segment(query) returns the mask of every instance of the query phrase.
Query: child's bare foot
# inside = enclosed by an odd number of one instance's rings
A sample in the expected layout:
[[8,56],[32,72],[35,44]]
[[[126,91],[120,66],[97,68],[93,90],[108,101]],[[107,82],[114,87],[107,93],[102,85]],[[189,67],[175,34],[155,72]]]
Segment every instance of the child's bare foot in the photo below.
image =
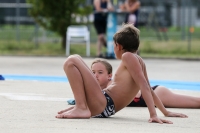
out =
[[76,107],[72,107],[74,108],[71,108],[71,110],[64,111],[63,113],[57,115],[56,118],[64,118],[68,119],[79,118],[85,118],[83,119],[90,118],[91,117],[91,113],[89,109],[88,108],[86,109],[81,109]]
[[74,106],[60,111],[59,110],[58,114],[61,114],[70,110],[74,108]]

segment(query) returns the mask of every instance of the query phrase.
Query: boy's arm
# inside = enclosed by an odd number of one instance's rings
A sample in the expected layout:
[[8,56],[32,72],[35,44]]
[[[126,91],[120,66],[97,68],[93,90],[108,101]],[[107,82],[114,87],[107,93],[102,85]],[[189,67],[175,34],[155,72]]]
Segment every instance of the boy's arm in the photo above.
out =
[[[162,102],[159,97],[155,94],[155,92],[151,89],[151,91],[152,96],[155,104],[160,111],[167,117],[180,117],[184,118],[189,117],[187,115],[180,113],[176,113],[168,111],[164,106]],[[146,74],[147,81],[150,87],[151,88],[150,83],[149,82],[148,77]],[[146,70],[146,66],[144,66],[145,68]]]
[[[167,111],[163,104],[159,98],[154,92],[152,89],[151,89],[151,93],[153,98],[154,103],[161,112],[166,116],[167,115]],[[147,72],[146,75],[145,75],[147,79],[146,79],[149,86],[151,88],[150,84],[150,81],[149,83]],[[146,71],[146,67],[144,63],[144,68]]]
[[168,123],[172,123],[172,122],[165,120],[164,120],[157,118],[157,114],[154,105],[154,103],[151,92],[150,87],[143,73],[141,65],[137,57],[131,53],[129,52],[127,52],[122,55],[122,61],[125,66],[130,74],[137,85],[141,90],[141,92],[146,103],[150,114],[150,120],[148,121],[153,122],[153,121],[161,123],[165,122]]
[[151,88],[151,90],[152,96],[155,104],[158,109],[159,109],[166,117],[168,112],[159,98],[154,92]]
[[184,114],[180,113],[178,113],[167,111],[167,110],[164,106],[160,99],[155,93],[152,89],[151,91],[154,101],[155,104],[163,114],[167,117],[178,117],[187,118],[188,116]]

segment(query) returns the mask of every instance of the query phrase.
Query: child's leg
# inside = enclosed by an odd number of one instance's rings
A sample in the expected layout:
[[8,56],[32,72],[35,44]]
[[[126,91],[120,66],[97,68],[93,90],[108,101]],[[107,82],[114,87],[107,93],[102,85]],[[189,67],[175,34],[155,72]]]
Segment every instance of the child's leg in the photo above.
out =
[[77,55],[74,55],[69,57],[66,61],[64,65],[64,70],[68,78],[71,87],[76,101],[76,104],[74,108],[66,112],[57,115],[57,118],[88,118],[92,115],[96,115],[100,113],[105,109],[106,105],[106,99],[104,95],[102,94],[101,89],[96,79],[91,71],[88,67],[83,61],[81,57]]
[[176,94],[171,91],[168,89],[162,86],[158,86],[155,90],[154,92],[155,92],[162,102],[165,107],[180,108],[200,108],[200,97],[187,96],[187,95]]

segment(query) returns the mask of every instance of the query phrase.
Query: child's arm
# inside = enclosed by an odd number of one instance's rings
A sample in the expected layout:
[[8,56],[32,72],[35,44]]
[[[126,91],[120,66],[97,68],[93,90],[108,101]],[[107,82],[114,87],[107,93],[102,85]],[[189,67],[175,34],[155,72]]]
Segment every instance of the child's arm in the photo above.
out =
[[143,73],[141,65],[137,57],[131,53],[129,52],[127,52],[122,55],[122,61],[125,66],[130,74],[137,85],[141,90],[141,92],[146,103],[150,114],[150,117],[149,122],[168,123],[172,123],[171,121],[159,119],[157,116],[156,109],[155,111],[154,103],[151,92],[150,87]]

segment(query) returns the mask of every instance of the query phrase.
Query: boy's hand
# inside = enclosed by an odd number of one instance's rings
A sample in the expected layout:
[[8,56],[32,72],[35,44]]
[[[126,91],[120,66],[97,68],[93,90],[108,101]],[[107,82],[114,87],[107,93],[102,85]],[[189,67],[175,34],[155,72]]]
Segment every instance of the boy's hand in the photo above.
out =
[[184,114],[180,113],[177,113],[168,111],[166,115],[164,116],[169,117],[176,117],[187,118],[188,116]]
[[162,124],[165,123],[169,124],[173,124],[174,123],[168,120],[161,119],[156,116],[157,117],[151,117],[149,120],[150,123],[155,122]]

